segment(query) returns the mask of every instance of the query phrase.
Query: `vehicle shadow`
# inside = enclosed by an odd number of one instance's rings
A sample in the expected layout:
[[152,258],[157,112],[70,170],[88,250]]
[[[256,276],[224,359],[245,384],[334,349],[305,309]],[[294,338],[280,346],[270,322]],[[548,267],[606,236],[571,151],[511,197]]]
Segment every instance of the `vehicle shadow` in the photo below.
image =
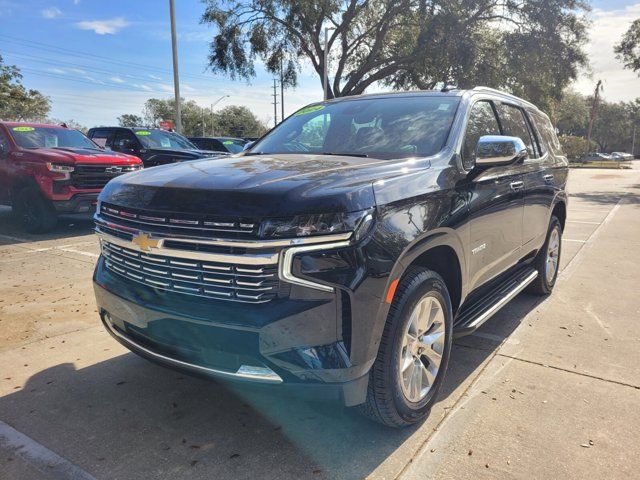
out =
[[26,241],[35,242],[55,240],[88,235],[93,232],[93,225],[92,214],[60,215],[55,229],[48,233],[35,235],[25,232],[13,216],[10,208],[0,206],[0,239],[0,243],[6,245],[25,242]]
[[540,302],[540,298],[522,294],[481,328],[477,334],[456,341],[445,383],[431,418],[424,424],[401,430],[386,428],[334,403],[314,403],[272,391],[227,385],[191,377],[154,365],[132,354],[126,354],[79,369],[71,363],[61,364],[33,375],[23,388],[0,398],[1,419],[101,479],[121,478],[132,479],[218,478],[276,479],[325,478],[358,479],[374,474],[384,464],[385,472],[397,475],[437,425],[446,408],[451,408],[464,392],[460,385],[469,384],[502,342]]

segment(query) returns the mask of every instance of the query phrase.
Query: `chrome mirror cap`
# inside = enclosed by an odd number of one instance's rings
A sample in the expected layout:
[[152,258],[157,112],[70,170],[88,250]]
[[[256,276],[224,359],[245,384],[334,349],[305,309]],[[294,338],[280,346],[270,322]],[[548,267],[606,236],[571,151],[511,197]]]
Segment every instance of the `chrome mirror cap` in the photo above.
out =
[[528,152],[525,144],[519,137],[501,136],[483,136],[479,139],[476,150],[476,166],[485,167],[507,165],[519,160],[528,158]]

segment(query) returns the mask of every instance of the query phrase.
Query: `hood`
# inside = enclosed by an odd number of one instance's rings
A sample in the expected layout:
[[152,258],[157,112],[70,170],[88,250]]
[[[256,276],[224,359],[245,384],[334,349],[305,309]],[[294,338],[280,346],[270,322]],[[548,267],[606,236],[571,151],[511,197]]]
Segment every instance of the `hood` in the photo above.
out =
[[397,164],[384,160],[344,156],[279,154],[277,155],[235,156],[213,159],[206,159],[151,168],[115,179],[109,183],[101,195],[100,200],[121,206],[187,213],[251,217],[281,217],[304,213],[327,213],[357,211],[375,206],[372,183],[381,178],[391,169],[398,171]]
[[68,164],[103,164],[124,165],[139,164],[140,160],[137,157],[107,150],[98,150],[83,148],[38,148],[34,149],[23,150],[25,155],[34,156],[48,162],[56,162]]

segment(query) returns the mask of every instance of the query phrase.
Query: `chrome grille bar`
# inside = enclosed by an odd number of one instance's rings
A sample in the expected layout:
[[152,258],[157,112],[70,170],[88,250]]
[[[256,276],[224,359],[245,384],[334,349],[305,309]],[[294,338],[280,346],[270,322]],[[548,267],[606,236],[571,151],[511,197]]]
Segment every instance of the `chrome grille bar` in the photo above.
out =
[[264,265],[259,269],[262,273],[252,275],[238,272],[236,265],[215,265],[210,260],[189,262],[177,261],[171,258],[153,254],[145,254],[119,245],[115,245],[103,239],[101,245],[106,267],[113,272],[135,281],[155,288],[198,296],[251,303],[265,303],[275,298],[279,289],[276,265]]

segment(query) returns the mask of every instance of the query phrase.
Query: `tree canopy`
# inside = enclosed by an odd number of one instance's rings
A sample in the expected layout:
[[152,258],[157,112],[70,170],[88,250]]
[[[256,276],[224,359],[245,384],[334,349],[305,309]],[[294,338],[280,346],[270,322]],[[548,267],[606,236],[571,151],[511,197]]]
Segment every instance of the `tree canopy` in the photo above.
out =
[[624,67],[640,74],[640,19],[636,19],[631,25],[618,44],[613,48],[616,54],[616,58],[624,63]]
[[49,99],[36,90],[25,88],[22,84],[22,75],[17,67],[13,65],[5,65],[0,55],[0,119],[18,121],[33,121],[42,120],[50,111],[50,103]]
[[134,114],[123,114],[117,118],[118,125],[122,127],[133,127],[144,126],[144,121],[142,117],[138,115]]
[[[212,114],[209,109],[200,107],[195,101],[181,99],[181,109],[183,134],[187,136],[224,136],[249,137],[260,136],[266,132],[267,128],[248,108],[241,106],[229,106]],[[134,114],[124,114],[118,117],[118,121],[121,126],[141,126],[158,127],[161,121],[175,120],[175,100],[151,98],[145,102],[142,117]]]
[[397,89],[416,88],[430,89],[443,84],[455,84],[464,87],[480,84],[507,89],[538,103],[561,97],[561,93],[588,61],[582,47],[586,41],[586,21],[584,17],[588,4],[580,0],[358,0],[205,0],[206,6],[201,22],[217,27],[210,45],[209,64],[212,71],[225,73],[232,78],[249,79],[255,75],[256,61],[262,61],[269,72],[278,73],[282,63],[286,82],[295,85],[300,62],[305,61],[311,65],[321,82],[323,77],[324,27],[332,27],[328,39],[328,47],[331,54],[329,97],[360,94],[377,81]]

